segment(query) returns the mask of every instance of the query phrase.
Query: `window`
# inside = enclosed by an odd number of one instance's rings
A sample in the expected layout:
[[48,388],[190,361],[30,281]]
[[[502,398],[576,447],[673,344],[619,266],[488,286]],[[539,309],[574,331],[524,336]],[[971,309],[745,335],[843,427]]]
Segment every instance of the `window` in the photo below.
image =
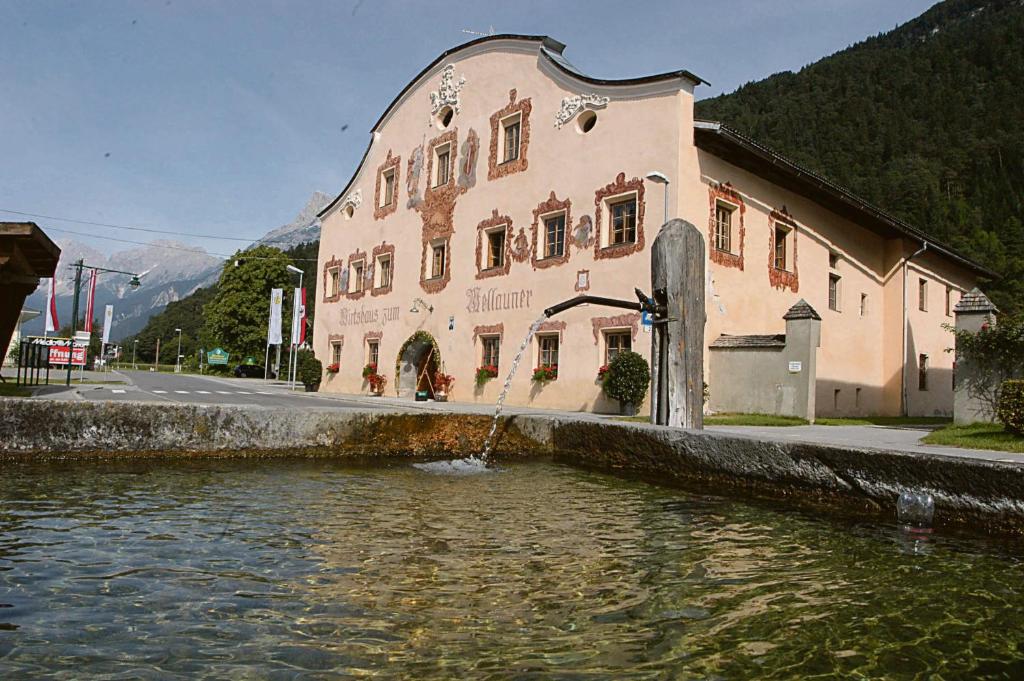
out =
[[635,197],[609,204],[611,225],[609,245],[632,243],[636,242],[636,219],[637,203]]
[[919,310],[927,312],[927,300],[928,294],[927,287],[928,281],[920,277],[918,285],[919,297]]
[[364,275],[364,261],[359,261],[351,264],[350,269],[350,293],[359,293],[363,291],[365,286]]
[[557,367],[558,363],[559,339],[557,335],[545,335],[538,337],[539,349],[539,360],[538,365],[544,367]]
[[378,280],[377,288],[387,288],[391,286],[392,271],[390,255],[382,255],[378,257],[376,269]]
[[835,311],[840,311],[841,295],[841,277],[836,274],[830,274],[829,277],[828,291],[829,299],[829,309]]
[[732,220],[733,208],[721,202],[717,202],[716,207],[715,230],[715,241],[714,246],[716,250],[727,252],[731,252]]
[[543,255],[544,258],[558,257],[564,255],[565,237],[565,213],[560,214],[544,218],[545,236]]
[[499,367],[500,345],[500,336],[487,336],[482,338],[482,366],[490,366]]
[[945,314],[947,317],[952,316],[953,300],[953,290],[951,286],[947,286],[945,292]]
[[918,389],[921,391],[928,391],[928,380],[929,358],[927,354],[920,354],[918,361],[918,370],[919,368],[918,377],[919,382]]
[[485,269],[499,268],[504,265],[504,255],[506,239],[506,227],[502,226],[501,228],[486,232],[487,241],[486,265]]
[[860,302],[860,316],[863,317],[867,315],[868,303],[868,294],[862,292]]
[[627,352],[631,350],[631,335],[630,331],[609,331],[605,333],[605,364],[610,364],[617,355],[623,352]]
[[787,247],[786,242],[789,231],[785,228],[776,226],[774,230],[774,256],[773,260],[775,269],[787,271]]
[[329,271],[330,275],[330,297],[338,297],[340,293],[340,270],[337,268],[333,268]]
[[829,255],[829,267],[833,269],[838,268],[839,257],[838,253],[830,252]]
[[383,173],[384,189],[381,206],[390,206],[395,200],[395,170],[391,169]]
[[436,165],[437,169],[435,187],[446,185],[449,181],[450,175],[450,145],[446,145],[438,147],[435,153],[436,157]]
[[377,365],[379,357],[379,340],[369,340],[367,343],[367,363]]
[[342,346],[341,342],[335,341],[331,341],[331,364],[340,364]]
[[504,135],[504,146],[503,163],[507,163],[518,159],[520,155],[521,123],[521,119],[518,114],[502,122]]
[[446,245],[442,243],[432,245],[432,257],[431,278],[439,278],[444,276],[446,265]]

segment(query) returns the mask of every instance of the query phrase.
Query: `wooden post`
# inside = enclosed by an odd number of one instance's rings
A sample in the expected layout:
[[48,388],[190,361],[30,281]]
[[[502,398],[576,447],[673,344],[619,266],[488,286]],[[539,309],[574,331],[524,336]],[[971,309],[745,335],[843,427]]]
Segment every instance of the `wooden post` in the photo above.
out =
[[652,423],[694,429],[703,429],[703,368],[705,312],[705,249],[703,237],[695,226],[680,219],[673,219],[663,225],[652,246],[651,274],[655,300],[666,305],[667,319],[655,324],[655,331],[652,335]]

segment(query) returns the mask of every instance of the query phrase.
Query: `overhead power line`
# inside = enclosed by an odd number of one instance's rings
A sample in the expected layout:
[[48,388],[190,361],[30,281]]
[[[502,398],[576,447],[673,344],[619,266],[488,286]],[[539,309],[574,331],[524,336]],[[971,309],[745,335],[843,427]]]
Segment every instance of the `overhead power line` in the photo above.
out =
[[[193,253],[199,253],[225,259],[237,258],[256,259],[252,256],[244,255],[245,251],[240,251],[239,254],[227,254],[211,252],[205,250],[199,247],[189,247],[145,242],[101,235],[84,233],[64,228],[51,227],[49,225],[46,230],[61,232],[89,238],[95,238],[150,247],[181,251]],[[316,262],[316,258],[290,258],[295,262]]]
[[215,236],[138,227],[121,225],[46,215],[0,208],[0,212],[24,216],[94,226],[98,226],[133,231],[193,238],[236,241],[251,243],[252,239],[224,236]]

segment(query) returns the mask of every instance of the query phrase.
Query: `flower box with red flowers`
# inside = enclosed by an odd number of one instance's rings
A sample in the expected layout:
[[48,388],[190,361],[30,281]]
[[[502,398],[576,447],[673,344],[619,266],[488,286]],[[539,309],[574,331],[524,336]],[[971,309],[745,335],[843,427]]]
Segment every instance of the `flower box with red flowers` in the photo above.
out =
[[371,375],[377,374],[377,364],[372,362],[365,365],[362,370],[362,377],[368,380]]
[[328,365],[325,369],[327,373],[334,374],[338,373],[340,369],[340,363],[335,363]]
[[551,365],[549,366],[540,366],[535,369],[532,376],[532,381],[540,383],[546,383],[557,379],[558,375],[558,369],[557,365]]
[[497,377],[498,373],[498,367],[494,365],[485,365],[478,368],[475,375],[475,381],[478,386],[482,386],[491,379]]

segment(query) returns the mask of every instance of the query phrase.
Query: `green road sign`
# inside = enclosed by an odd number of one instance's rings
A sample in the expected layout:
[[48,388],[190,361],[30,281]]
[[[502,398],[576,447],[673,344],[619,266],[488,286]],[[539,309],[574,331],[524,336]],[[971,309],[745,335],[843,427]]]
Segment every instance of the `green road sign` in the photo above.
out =
[[207,353],[208,364],[213,365],[228,365],[229,353],[225,352],[222,348],[219,347]]

